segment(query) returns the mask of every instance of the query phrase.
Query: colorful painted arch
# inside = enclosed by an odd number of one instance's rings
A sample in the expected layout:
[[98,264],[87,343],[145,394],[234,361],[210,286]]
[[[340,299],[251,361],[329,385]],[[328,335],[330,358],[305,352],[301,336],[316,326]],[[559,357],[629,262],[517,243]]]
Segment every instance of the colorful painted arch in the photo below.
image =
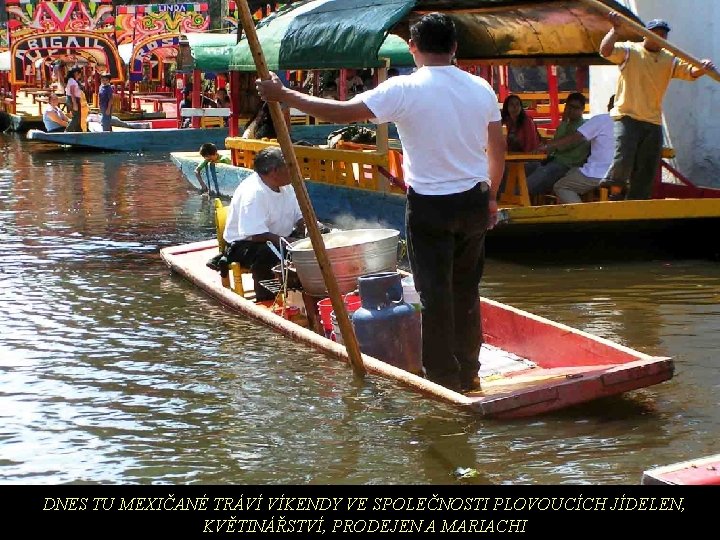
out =
[[176,55],[180,40],[180,34],[174,33],[165,33],[144,38],[134,45],[130,61],[128,63],[131,73],[142,73],[143,58],[150,54],[155,54],[164,57]]
[[30,62],[34,62],[38,59],[62,55],[75,54],[94,60],[106,72],[110,74],[113,82],[122,82],[124,78],[122,63],[116,46],[110,39],[100,34],[84,32],[80,33],[53,33],[29,36],[18,40],[13,43],[11,51],[10,83],[20,86],[25,84],[24,75],[25,66]]

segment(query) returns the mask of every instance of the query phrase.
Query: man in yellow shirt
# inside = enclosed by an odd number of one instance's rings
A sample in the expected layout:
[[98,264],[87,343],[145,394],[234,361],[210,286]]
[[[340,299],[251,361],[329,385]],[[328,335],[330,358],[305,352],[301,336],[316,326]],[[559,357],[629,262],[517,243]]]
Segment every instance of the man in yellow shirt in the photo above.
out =
[[[629,181],[628,199],[651,199],[653,181],[657,173],[662,149],[662,101],[671,79],[676,78],[693,81],[715,67],[710,60],[702,60],[702,66],[694,66],[677,58],[654,40],[647,37],[641,43],[631,42],[617,42],[619,29],[623,19],[614,11],[607,15],[613,25],[600,44],[600,54],[612,62],[619,65],[620,73],[616,93],[615,105],[609,115],[614,119],[615,151],[612,165],[605,175],[604,183],[626,185]],[[660,19],[653,19],[645,27],[663,39],[667,37],[670,28],[668,23]]]

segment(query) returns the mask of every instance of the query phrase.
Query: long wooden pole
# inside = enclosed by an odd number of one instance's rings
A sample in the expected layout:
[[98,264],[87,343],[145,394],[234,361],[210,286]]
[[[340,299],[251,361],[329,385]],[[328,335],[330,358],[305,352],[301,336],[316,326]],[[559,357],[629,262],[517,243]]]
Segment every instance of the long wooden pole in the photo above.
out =
[[[686,52],[680,49],[665,39],[659,36],[625,15],[618,12],[618,15],[624,24],[642,36],[653,40],[677,57],[697,67],[702,67],[702,62],[698,59]],[[587,5],[595,8],[607,14],[614,10],[599,0],[579,0]],[[720,82],[720,74],[715,70],[707,70],[707,75]]]
[[[271,115],[283,154],[290,171],[291,179],[323,278],[334,310],[355,376],[362,379],[366,373],[358,343],[332,269],[321,234],[317,225],[317,219],[304,183],[286,122],[279,103],[269,102]],[[241,22],[260,78],[265,81],[271,78],[256,31],[247,0],[243,0],[238,2]]]

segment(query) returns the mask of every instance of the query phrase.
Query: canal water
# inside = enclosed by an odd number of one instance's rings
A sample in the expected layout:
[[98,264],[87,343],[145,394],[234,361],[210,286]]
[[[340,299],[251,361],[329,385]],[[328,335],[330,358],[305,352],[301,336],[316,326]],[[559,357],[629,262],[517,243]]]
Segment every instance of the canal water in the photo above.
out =
[[489,297],[655,355],[673,356],[677,373],[670,382],[557,413],[515,421],[491,421],[418,396],[376,376],[357,384],[349,368],[302,345],[288,342],[249,319],[234,314],[168,271],[158,254],[166,246],[209,238],[214,234],[210,202],[189,189],[167,155],[105,154],[70,151],[23,141],[16,134],[0,136],[0,484],[56,484],[67,483],[370,484],[468,483],[489,484],[636,484],[646,468],[716,452],[720,424],[720,372],[716,353],[720,344],[720,265],[716,262],[658,260],[597,265],[560,264],[537,266],[489,260],[482,293]]

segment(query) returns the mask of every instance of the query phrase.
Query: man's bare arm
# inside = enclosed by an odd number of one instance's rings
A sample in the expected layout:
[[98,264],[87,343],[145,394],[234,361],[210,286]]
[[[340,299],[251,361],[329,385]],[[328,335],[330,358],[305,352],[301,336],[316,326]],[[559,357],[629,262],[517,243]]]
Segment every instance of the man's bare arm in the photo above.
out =
[[353,100],[349,101],[340,101],[310,96],[284,86],[276,74],[271,73],[271,79],[264,81],[258,80],[256,84],[260,96],[267,101],[280,101],[305,113],[324,120],[336,123],[342,123],[362,121],[373,117],[372,111],[362,102]]
[[615,44],[619,38],[618,31],[621,25],[622,20],[617,12],[613,11],[608,14],[608,18],[613,26],[603,38],[599,50],[600,56],[607,57],[611,55]]
[[491,183],[492,195],[496,196],[504,171],[506,147],[506,141],[502,129],[501,121],[490,122],[488,126],[488,142],[487,151],[489,167],[489,178]]

